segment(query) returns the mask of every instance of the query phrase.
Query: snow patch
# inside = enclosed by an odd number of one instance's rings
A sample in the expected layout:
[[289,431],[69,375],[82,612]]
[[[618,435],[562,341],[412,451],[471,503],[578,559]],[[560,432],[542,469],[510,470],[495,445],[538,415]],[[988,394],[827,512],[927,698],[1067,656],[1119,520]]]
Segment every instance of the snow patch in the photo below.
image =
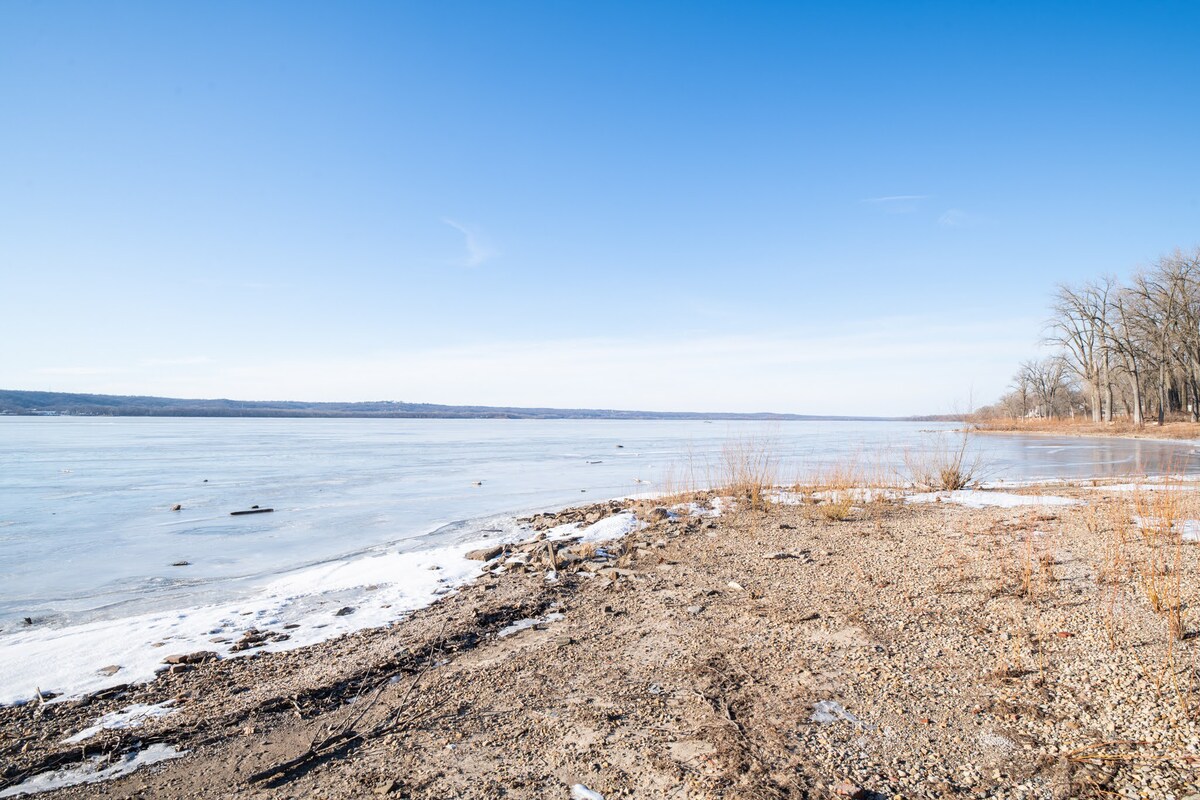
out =
[[840,502],[845,499],[855,503],[870,503],[882,500],[893,500],[904,496],[903,492],[896,489],[859,487],[855,488],[828,490],[813,493],[813,497],[819,500],[827,500],[833,502]]
[[[0,643],[0,704],[18,704],[34,696],[38,687],[62,694],[51,703],[116,685],[151,681],[162,669],[165,656],[214,649],[229,657],[295,649],[357,630],[387,625],[478,576],[479,563],[465,558],[467,552],[491,541],[485,540],[408,553],[386,552],[335,560],[281,576],[239,602],[155,612],[117,619],[100,620],[57,628],[47,627],[5,634]],[[235,653],[228,649],[250,628],[286,634],[289,638]],[[122,667],[116,675],[99,671],[103,664]],[[337,613],[348,606],[353,608],[353,613]],[[229,641],[213,643],[213,638],[225,638]]]
[[181,757],[188,753],[166,744],[154,744],[144,749],[124,754],[106,766],[107,760],[104,756],[93,758],[76,767],[35,775],[22,783],[0,791],[0,798],[39,793],[84,784],[97,783],[130,774],[143,766]]
[[1124,484],[1101,485],[1088,487],[1096,491],[1115,491],[1120,492],[1151,491],[1149,492],[1180,490],[1181,491],[1193,491],[1200,488],[1200,486],[1192,485],[1185,485],[1177,483],[1166,484],[1126,483]]
[[811,722],[826,724],[842,720],[855,724],[861,724],[861,720],[849,712],[837,701],[825,700],[814,703],[813,712],[810,718]]
[[[1200,542],[1200,520],[1190,519],[1182,519],[1173,521],[1171,528],[1173,532],[1179,533],[1182,541],[1187,542]],[[1163,527],[1162,520],[1148,517],[1134,516],[1133,520],[1138,529],[1159,529]]]
[[959,490],[922,493],[905,497],[907,503],[927,503],[940,502],[957,504],[972,508],[1035,506],[1065,506],[1078,504],[1082,501],[1064,497],[1049,495],[1022,495],[997,491],[969,490]]
[[674,514],[689,517],[716,517],[720,515],[720,507],[709,508],[693,501],[692,502],[682,503],[671,506],[668,510]]
[[166,716],[174,712],[173,701],[168,700],[162,703],[153,705],[141,704],[135,704],[121,710],[104,715],[91,725],[63,741],[63,743],[70,744],[81,742],[94,736],[103,730],[114,729],[124,729],[138,727],[150,719]]
[[640,522],[632,512],[623,512],[605,518],[582,529],[580,539],[582,543],[593,542],[602,542],[617,539],[645,527],[645,523]]
[[507,637],[540,624],[544,624],[559,621],[565,618],[565,614],[558,612],[554,612],[538,618],[527,618],[514,622],[497,632],[497,638]]

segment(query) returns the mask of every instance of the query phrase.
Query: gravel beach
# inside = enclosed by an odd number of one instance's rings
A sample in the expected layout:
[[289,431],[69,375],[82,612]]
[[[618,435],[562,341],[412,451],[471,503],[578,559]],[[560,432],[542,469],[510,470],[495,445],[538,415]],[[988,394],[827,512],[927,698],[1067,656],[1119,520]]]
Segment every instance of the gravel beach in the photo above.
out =
[[[165,760],[111,780],[54,790],[41,797],[487,798],[946,797],[1033,798],[1106,797],[1200,798],[1195,606],[1200,554],[1187,531],[1197,493],[1180,484],[1163,491],[1078,484],[1015,491],[927,495],[917,504],[900,493],[795,492],[763,504],[698,495],[692,503],[609,502],[531,519],[529,542],[484,554],[480,579],[396,623],[297,650],[253,655],[255,644],[285,631],[249,631],[243,636],[249,656],[219,659],[203,653],[168,654],[157,680],[85,697],[0,709],[0,791],[15,795],[58,770],[103,770],[150,752]],[[644,526],[622,539],[601,544],[546,540],[546,532],[561,523],[633,512]]]

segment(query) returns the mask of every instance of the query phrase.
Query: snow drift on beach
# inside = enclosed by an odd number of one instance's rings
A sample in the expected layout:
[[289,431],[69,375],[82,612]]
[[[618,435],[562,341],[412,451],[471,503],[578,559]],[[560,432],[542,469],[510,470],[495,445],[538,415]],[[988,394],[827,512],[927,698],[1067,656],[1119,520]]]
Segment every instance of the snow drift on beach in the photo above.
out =
[[8,634],[0,651],[0,704],[21,703],[34,698],[38,689],[69,697],[119,684],[150,681],[162,669],[165,656],[212,650],[225,656],[246,629],[253,627],[289,637],[241,652],[291,650],[358,629],[385,625],[478,575],[479,563],[464,556],[481,542],[472,543],[409,553],[385,552],[330,562],[282,576],[237,602],[178,610],[153,612],[127,618],[97,621],[65,627],[35,629]]
[[606,517],[589,525],[574,522],[556,526],[546,531],[547,538],[554,541],[578,537],[581,542],[598,543],[620,538],[645,526],[645,523],[638,521],[632,512],[623,512]]
[[144,749],[124,754],[108,766],[103,766],[105,760],[103,756],[90,759],[79,766],[52,772],[44,772],[30,778],[25,782],[0,791],[0,798],[39,793],[84,784],[101,782],[129,774],[144,766],[180,757],[188,752],[163,744],[154,744]]
[[[57,628],[32,629],[7,635],[0,651],[0,704],[28,702],[39,690],[53,692],[63,699],[119,684],[149,681],[165,668],[166,656],[212,650],[225,657],[294,649],[357,630],[386,625],[477,577],[481,563],[465,558],[466,553],[485,544],[525,537],[529,531],[513,530],[503,537],[407,553],[385,551],[332,561],[281,576],[239,602],[160,612]],[[630,512],[623,512],[584,526],[569,523],[550,530],[550,538],[599,543],[614,540],[645,526]],[[238,652],[229,650],[249,627],[280,636],[260,646]]]
[[134,728],[140,726],[149,719],[165,716],[173,712],[173,701],[151,705],[143,704],[134,704],[124,709],[107,714],[99,718],[96,722],[63,741],[63,743],[73,744],[87,740],[104,730]]
[[1063,506],[1079,504],[1081,501],[1065,497],[1049,495],[1024,495],[995,491],[971,490],[958,490],[916,494],[906,497],[906,503],[924,503],[937,502],[952,503],[972,508],[1036,506]]

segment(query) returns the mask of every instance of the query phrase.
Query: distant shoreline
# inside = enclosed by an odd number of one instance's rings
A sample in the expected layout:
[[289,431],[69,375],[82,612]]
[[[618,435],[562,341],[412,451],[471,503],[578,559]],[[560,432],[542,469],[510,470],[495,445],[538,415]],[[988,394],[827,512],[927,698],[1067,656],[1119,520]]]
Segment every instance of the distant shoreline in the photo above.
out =
[[978,433],[1105,438],[1139,439],[1183,442],[1200,441],[1200,423],[1181,421],[1168,421],[1162,427],[1149,422],[1141,427],[1122,421],[1110,423],[1076,422],[1068,420],[993,420],[973,424],[973,430]]
[[947,421],[950,417],[932,416],[888,417],[872,416],[810,415],[764,412],[741,413],[719,412],[667,412],[602,409],[570,409],[527,407],[460,406],[390,401],[360,402],[242,401],[222,399],[182,399],[146,396],[123,396],[6,390],[0,390],[0,416],[214,417],[273,418],[493,419],[660,420],[720,421]]

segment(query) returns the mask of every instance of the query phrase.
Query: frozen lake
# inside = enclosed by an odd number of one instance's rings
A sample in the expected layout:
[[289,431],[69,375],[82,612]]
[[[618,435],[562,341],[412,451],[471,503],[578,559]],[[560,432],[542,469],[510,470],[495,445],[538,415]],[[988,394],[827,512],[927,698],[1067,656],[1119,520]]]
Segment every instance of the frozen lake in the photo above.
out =
[[[876,472],[903,474],[905,455],[946,446],[953,425],[901,422],[775,422],[288,419],[60,418],[0,417],[0,678],[4,678],[4,650],[12,659],[52,634],[60,637],[73,627],[168,611],[220,605],[229,614],[298,619],[356,599],[365,585],[397,584],[390,614],[428,602],[437,586],[411,570],[419,565],[427,574],[441,554],[478,541],[517,535],[514,518],[522,513],[719,480],[729,442],[768,441],[782,482],[856,460]],[[1197,443],[988,435],[972,438],[989,480],[1198,472]],[[274,513],[234,517],[229,513],[256,505],[274,508]],[[214,621],[177,623],[190,636]],[[382,556],[401,559],[383,571]],[[275,605],[261,602],[269,585]]]

